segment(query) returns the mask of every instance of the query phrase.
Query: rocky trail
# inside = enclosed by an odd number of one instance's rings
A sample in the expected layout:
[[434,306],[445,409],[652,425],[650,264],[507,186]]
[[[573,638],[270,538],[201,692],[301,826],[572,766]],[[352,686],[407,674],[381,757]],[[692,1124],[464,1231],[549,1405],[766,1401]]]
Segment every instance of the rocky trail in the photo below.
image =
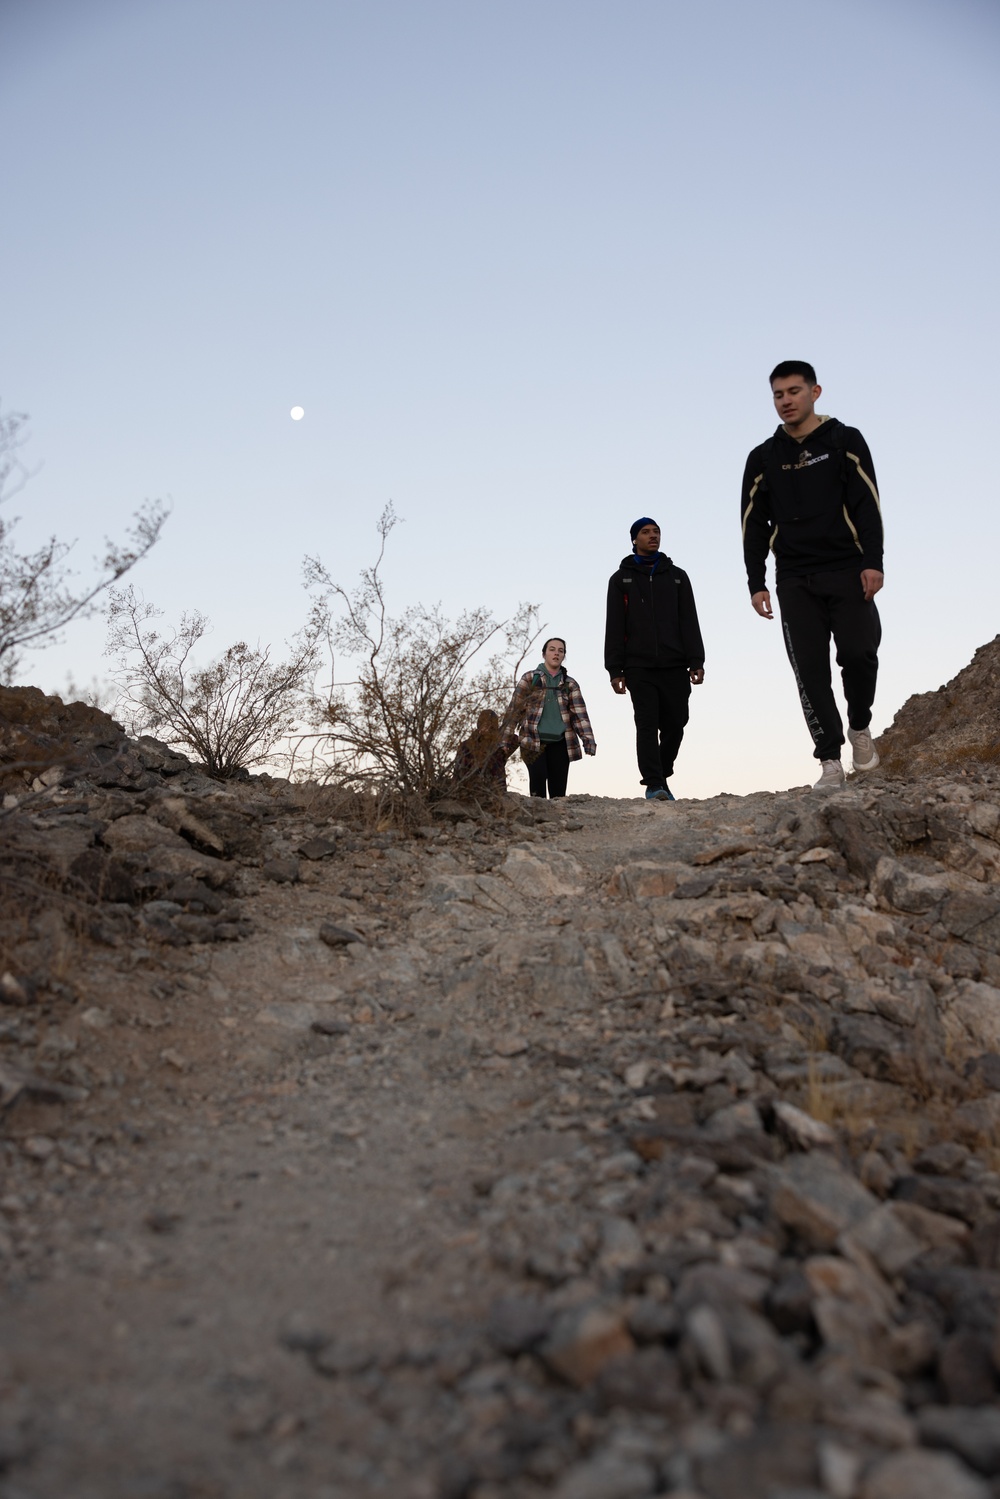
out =
[[970,753],[909,778],[876,772],[823,799],[804,790],[662,805],[575,797],[554,805],[511,797],[502,817],[448,802],[410,836],[365,822],[335,794],[262,778],[221,787],[154,741],[130,742],[102,715],[21,689],[0,700],[4,904],[0,990],[0,1499],[645,1499],[999,1499],[1000,1484],[1000,771]]

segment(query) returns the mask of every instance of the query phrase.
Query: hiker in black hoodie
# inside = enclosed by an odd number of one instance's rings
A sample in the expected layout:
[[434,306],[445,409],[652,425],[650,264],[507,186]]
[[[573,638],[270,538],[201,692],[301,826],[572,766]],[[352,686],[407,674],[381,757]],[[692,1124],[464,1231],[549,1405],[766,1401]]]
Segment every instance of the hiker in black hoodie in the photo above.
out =
[[630,693],[634,713],[638,765],[647,800],[675,800],[668,786],[688,718],[690,687],[704,681],[704,651],[691,584],[686,573],[659,551],[661,529],[650,517],[641,517],[631,527],[633,554],[625,557],[608,584],[605,650],[605,663],[615,693]]
[[787,360],[776,366],[770,378],[775,406],[782,421],[773,436],[750,453],[744,474],[741,508],[745,560],[752,605],[762,618],[774,617],[766,581],[766,560],[769,547],[776,562],[776,585],[785,644],[821,771],[815,790],[838,789],[846,781],[840,758],[845,733],[832,688],[830,646],[832,635],[843,680],[855,772],[874,769],[879,763],[870,730],[877,675],[881,624],[873,596],[883,587],[883,527],[873,465],[867,444],[858,430],[814,412],[821,391],[811,364]]

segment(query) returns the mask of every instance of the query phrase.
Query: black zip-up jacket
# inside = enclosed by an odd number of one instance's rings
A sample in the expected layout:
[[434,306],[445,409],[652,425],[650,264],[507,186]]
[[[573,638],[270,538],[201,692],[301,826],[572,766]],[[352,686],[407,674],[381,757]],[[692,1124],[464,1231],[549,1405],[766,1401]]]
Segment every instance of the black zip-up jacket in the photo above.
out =
[[692,588],[687,574],[662,553],[658,553],[655,571],[639,564],[634,554],[624,558],[608,585],[605,646],[605,665],[611,678],[624,676],[630,666],[701,668],[704,664],[704,650]]
[[777,583],[787,577],[846,568],[883,570],[883,525],[871,454],[861,433],[833,418],[823,418],[821,425],[801,441],[790,436],[780,424],[773,436],[750,453],[744,474],[741,503],[744,552],[750,595],[766,589],[766,563],[768,548],[774,552]]

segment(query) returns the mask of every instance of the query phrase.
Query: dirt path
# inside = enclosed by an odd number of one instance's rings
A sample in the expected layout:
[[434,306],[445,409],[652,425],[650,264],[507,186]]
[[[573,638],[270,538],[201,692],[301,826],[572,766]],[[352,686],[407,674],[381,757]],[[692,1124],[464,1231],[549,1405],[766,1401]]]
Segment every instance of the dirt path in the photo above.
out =
[[[962,1319],[916,1309],[903,1272],[996,1274],[987,1242],[1000,1197],[981,1131],[953,1125],[958,1071],[934,1074],[915,1015],[956,1035],[958,1001],[996,979],[992,952],[949,937],[974,965],[942,967],[930,923],[889,909],[851,859],[851,837],[813,799],[794,793],[664,807],[581,798],[525,811],[526,822],[442,824],[411,840],[371,834],[346,855],[303,863],[304,882],[251,884],[241,904],[254,932],[236,943],[74,949],[74,1007],[44,1028],[39,1045],[82,1061],[94,1084],[80,1104],[21,1101],[8,1115],[1,1208],[7,1252],[1,1360],[1,1499],[321,1499],[388,1494],[406,1499],[544,1495],[568,1499],[629,1499],[655,1493],[893,1499],[896,1489],[862,1487],[923,1439],[920,1408],[977,1407],[998,1382],[988,1350],[974,1398],[959,1398],[940,1362]],[[983,1499],[993,1491],[956,1439],[943,1440],[935,1499]],[[844,1236],[894,1194],[914,1206],[861,1247]],[[914,1173],[913,1158],[946,1137],[954,1148],[945,1171]],[[846,819],[875,816],[870,789],[837,798]],[[280,831],[288,847],[318,830],[291,813]],[[964,1054],[989,1052],[965,1009]],[[878,1337],[850,1321],[867,1296]],[[936,1195],[919,1185],[941,1178],[968,1190]],[[323,923],[348,928],[363,940],[343,943]],[[1000,791],[982,786],[977,805],[994,807]],[[942,807],[975,804],[940,793]]]

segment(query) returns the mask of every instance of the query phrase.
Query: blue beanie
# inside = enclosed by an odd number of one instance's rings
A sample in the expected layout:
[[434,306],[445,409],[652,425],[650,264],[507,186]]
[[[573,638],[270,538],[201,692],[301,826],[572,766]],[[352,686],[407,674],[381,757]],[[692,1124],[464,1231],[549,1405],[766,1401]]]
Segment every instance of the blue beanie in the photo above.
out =
[[659,525],[651,517],[645,516],[634,521],[630,529],[630,536],[633,543],[635,542],[638,533],[640,529],[647,525]]

